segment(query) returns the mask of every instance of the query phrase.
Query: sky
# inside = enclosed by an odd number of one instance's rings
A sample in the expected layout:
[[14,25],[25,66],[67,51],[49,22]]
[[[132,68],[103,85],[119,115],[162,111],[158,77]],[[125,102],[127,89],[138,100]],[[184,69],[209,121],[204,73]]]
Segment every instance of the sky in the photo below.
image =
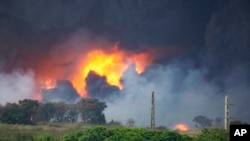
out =
[[[119,49],[128,54],[148,53],[147,65],[142,73],[137,72],[133,63],[121,72],[122,89],[115,85],[109,84],[107,77],[94,73],[89,73],[86,81],[87,95],[105,101],[109,107],[104,111],[107,121],[113,119],[125,123],[128,118],[134,119],[137,126],[150,126],[150,97],[153,90],[156,94],[156,126],[162,126],[172,127],[176,124],[182,122],[194,128],[193,116],[203,115],[213,119],[217,117],[223,118],[224,109],[224,96],[229,95],[229,101],[235,105],[230,108],[230,114],[234,119],[250,122],[249,104],[250,76],[250,12],[249,8],[250,2],[246,0],[206,0],[202,1],[194,0],[159,0],[155,1],[145,0],[110,0],[106,1],[94,0],[75,0],[71,1],[61,0],[35,0],[12,1],[1,0],[0,6],[0,104],[17,101],[24,98],[37,98],[37,93],[42,93],[43,99],[49,101],[63,100],[72,102],[77,100],[77,92],[70,82],[77,69],[82,58],[86,58],[93,49],[100,49],[111,53],[113,44],[119,43]],[[40,90],[37,86],[43,78],[52,78],[57,81],[54,89],[48,90],[44,89]]]

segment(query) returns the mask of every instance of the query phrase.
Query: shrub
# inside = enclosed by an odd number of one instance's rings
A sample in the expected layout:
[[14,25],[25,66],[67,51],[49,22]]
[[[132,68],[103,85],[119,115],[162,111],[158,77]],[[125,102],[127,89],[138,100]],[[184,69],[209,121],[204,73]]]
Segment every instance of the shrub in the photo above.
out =
[[150,131],[146,129],[140,128],[117,128],[109,129],[102,127],[97,127],[89,129],[88,129],[84,131],[80,131],[69,134],[65,136],[64,135],[63,141],[171,141],[175,140],[182,141],[192,141],[192,138],[186,135],[182,135],[177,132],[168,130],[154,131]]
[[229,135],[228,131],[220,128],[213,128],[209,129],[205,128],[206,129],[203,129],[201,134],[196,137],[195,141],[229,141]]
[[50,135],[43,135],[39,137],[38,136],[38,141],[55,141],[55,139]]
[[33,137],[31,135],[27,134],[21,134],[17,133],[19,134],[15,134],[15,140],[18,141],[34,141]]

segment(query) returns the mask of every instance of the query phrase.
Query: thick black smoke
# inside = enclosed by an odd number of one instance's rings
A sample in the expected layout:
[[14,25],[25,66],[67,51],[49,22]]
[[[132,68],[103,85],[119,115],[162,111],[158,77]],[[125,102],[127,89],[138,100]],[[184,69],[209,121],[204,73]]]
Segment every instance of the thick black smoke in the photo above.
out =
[[56,82],[56,86],[55,88],[47,89],[43,89],[42,92],[43,101],[46,102],[56,102],[63,101],[71,103],[73,103],[78,102],[76,101],[80,99],[80,97],[79,95],[73,86],[70,81],[64,80],[59,80]]
[[[137,99],[144,98],[140,93],[149,93],[150,89],[155,89],[165,101],[160,102],[159,111],[164,111],[164,102],[168,101],[170,107],[177,106],[176,111],[170,111],[171,115],[163,114],[158,119],[169,117],[171,124],[160,122],[166,125],[172,125],[176,119],[182,120],[182,108],[189,105],[194,112],[185,113],[190,123],[192,117],[205,110],[210,117],[223,113],[223,109],[219,110],[207,110],[210,106],[203,103],[214,101],[215,106],[223,106],[223,95],[229,95],[236,106],[232,113],[238,118],[250,122],[250,113],[245,110],[250,104],[245,100],[249,99],[250,75],[250,4],[249,0],[208,0],[204,1],[190,0],[160,0],[156,1],[146,0],[113,0],[105,1],[93,0],[89,1],[39,0],[34,1],[26,0],[1,0],[0,5],[0,70],[1,84],[0,89],[4,88],[4,95],[9,95],[15,88],[8,86],[7,80],[15,83],[14,73],[20,68],[25,71],[29,69],[33,70],[34,76],[28,73],[22,77],[17,77],[17,80],[26,80],[30,83],[40,70],[44,69],[43,72],[51,74],[55,70],[68,70],[63,74],[59,74],[63,79],[73,73],[78,57],[84,55],[94,44],[99,42],[103,49],[119,40],[122,49],[137,52],[142,51],[146,48],[158,48],[163,50],[165,55],[155,60],[150,68],[146,69],[144,73],[139,75],[132,71],[130,67],[123,76],[124,89],[120,91],[114,86],[109,86],[104,78],[91,72],[87,79],[87,89],[90,96],[103,99],[112,99],[116,92],[123,95],[118,103],[111,103],[106,113],[124,121],[126,116],[116,116],[114,111],[122,111],[133,118],[140,119],[140,112],[130,113],[123,109],[131,109],[138,110],[148,105]],[[69,87],[72,94],[66,95],[66,99],[73,101],[77,98],[73,89]],[[145,125],[147,119],[140,121],[140,125]],[[33,90],[24,90],[28,93],[28,98]],[[175,49],[174,56],[168,54]],[[163,88],[168,88],[166,96]],[[171,104],[171,100],[177,101]],[[59,93],[57,89],[49,92],[55,91]]]
[[93,98],[96,98],[104,100],[111,100],[115,98],[115,97],[119,97],[119,88],[116,86],[109,85],[105,76],[101,76],[92,71],[90,71],[86,79],[86,89],[88,93],[89,96]]
[[[176,0],[178,1],[162,0],[153,2],[149,0],[138,0],[126,1],[120,0],[100,1],[96,0],[90,1],[50,1],[46,0],[30,1],[27,0],[23,1],[7,1],[4,0],[0,2],[0,55],[1,61],[0,65],[2,69],[13,69],[17,67],[36,67],[36,62],[49,55],[55,44],[59,43],[66,39],[80,29],[89,29],[93,34],[105,36],[109,41],[120,41],[122,47],[126,49],[139,51],[143,45],[154,47],[165,47],[174,46],[183,50],[179,57],[189,58],[199,66],[205,64],[217,73],[218,70],[224,70],[241,64],[249,66],[249,23],[249,3],[247,0],[235,1],[228,0],[220,1],[213,0],[205,1],[194,1]],[[159,62],[169,62],[163,59]]]

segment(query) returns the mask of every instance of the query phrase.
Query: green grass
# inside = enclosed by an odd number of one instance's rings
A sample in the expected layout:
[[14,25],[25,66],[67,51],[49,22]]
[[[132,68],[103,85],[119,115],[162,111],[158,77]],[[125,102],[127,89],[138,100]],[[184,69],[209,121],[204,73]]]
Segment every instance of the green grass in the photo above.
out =
[[194,130],[182,131],[178,131],[180,134],[187,135],[191,137],[194,137],[200,134],[201,134],[201,129],[192,129]]
[[[0,123],[0,141],[19,141],[18,138],[24,138],[23,140],[29,141],[29,137],[33,139],[33,141],[37,141],[38,138],[44,135],[50,135],[56,139],[54,140],[61,141],[64,135],[72,133],[76,131],[89,129],[90,128],[96,126],[101,126],[99,125],[92,125],[81,123],[49,123],[33,125],[20,125],[6,124]],[[201,134],[201,129],[193,129],[195,130],[183,131],[177,131],[181,134],[184,134],[190,136],[190,137],[194,137],[200,134]],[[119,127],[123,128],[121,126],[111,125],[105,125],[105,127],[110,128],[115,128]]]
[[0,141],[14,141],[21,136],[27,136],[27,138],[33,138],[35,141],[39,136],[46,135],[50,135],[54,137],[55,139],[59,141],[62,137],[63,135],[76,131],[88,129],[89,128],[94,126],[81,123],[75,123],[69,124],[71,123],[50,124],[40,125],[18,125],[6,124],[0,123]]

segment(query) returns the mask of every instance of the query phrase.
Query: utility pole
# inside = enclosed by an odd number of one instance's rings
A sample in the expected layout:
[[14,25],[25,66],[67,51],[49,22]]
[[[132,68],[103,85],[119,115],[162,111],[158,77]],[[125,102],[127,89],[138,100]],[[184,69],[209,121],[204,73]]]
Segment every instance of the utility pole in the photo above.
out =
[[227,95],[225,97],[225,108],[224,121],[224,128],[225,130],[229,129],[229,121],[230,123],[229,118],[230,120],[229,113],[229,107],[230,103],[229,105],[229,99]]
[[154,95],[154,91],[152,92],[152,96],[151,109],[151,130],[154,130],[155,128],[155,106]]

